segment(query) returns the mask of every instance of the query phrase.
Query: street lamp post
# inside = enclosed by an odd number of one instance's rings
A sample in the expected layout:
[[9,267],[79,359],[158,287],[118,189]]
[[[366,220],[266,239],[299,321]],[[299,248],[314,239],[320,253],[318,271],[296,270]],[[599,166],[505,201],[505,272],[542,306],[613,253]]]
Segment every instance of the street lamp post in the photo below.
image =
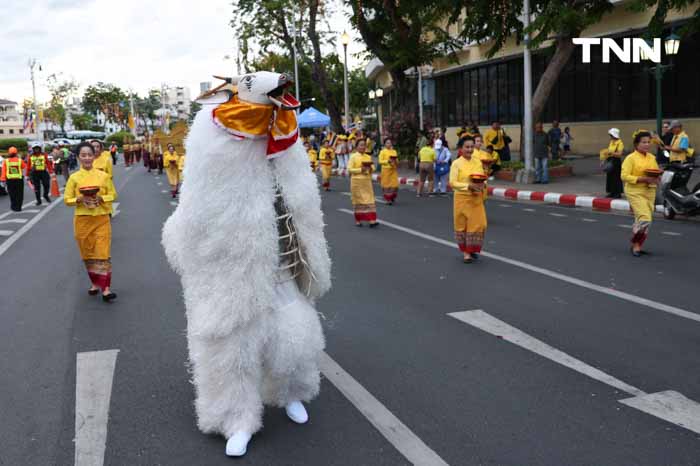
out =
[[[653,74],[655,80],[656,94],[656,126],[657,134],[660,136],[662,132],[662,121],[663,117],[662,104],[662,86],[663,74],[667,71],[673,68],[674,64],[673,65],[672,57],[677,54],[680,44],[680,38],[673,33],[668,36],[664,42],[665,54],[672,58],[668,64],[657,63],[654,67],[647,68],[647,71]],[[644,49],[641,52],[641,58],[648,61],[651,57]]]
[[348,77],[347,54],[347,47],[350,41],[350,37],[345,30],[341,36],[341,42],[343,46],[344,50],[344,102],[345,124],[346,128],[349,128],[350,124],[349,120],[350,116],[349,107],[349,98]]
[[382,144],[381,127],[381,116],[380,111],[381,99],[383,96],[383,89],[380,87],[375,90],[370,90],[368,94],[370,99],[372,103],[375,108],[375,112],[377,120],[377,142],[381,148]]
[[[35,122],[35,130],[38,134],[39,139],[43,144],[44,140],[43,132],[40,127],[40,123],[36,93],[35,78],[34,69],[37,65],[37,60],[33,58],[29,60],[29,64],[31,77],[33,97],[34,120]],[[39,66],[39,70],[41,71],[41,66]]]

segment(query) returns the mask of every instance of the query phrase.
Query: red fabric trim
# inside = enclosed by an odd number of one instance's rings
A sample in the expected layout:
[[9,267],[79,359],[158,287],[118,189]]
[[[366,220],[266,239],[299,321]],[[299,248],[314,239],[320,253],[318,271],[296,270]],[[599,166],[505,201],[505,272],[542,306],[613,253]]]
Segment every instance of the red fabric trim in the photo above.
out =
[[370,213],[355,213],[355,217],[356,221],[360,222],[364,221],[365,222],[375,222],[377,219],[377,214],[373,212],[368,212]]
[[105,274],[101,274],[93,272],[88,272],[89,277],[93,285],[101,289],[109,288],[111,284],[111,273]]
[[268,157],[275,154],[283,151],[287,149],[293,145],[297,141],[298,137],[298,129],[294,134],[294,135],[288,138],[279,140],[275,140],[272,135],[268,135],[267,153]]
[[[492,195],[494,190],[494,188],[492,187],[487,187],[487,193],[488,195]],[[451,189],[449,182],[448,183],[448,189]]]
[[383,195],[384,199],[390,202],[393,202],[397,197],[397,193],[384,193]]
[[464,253],[468,252],[467,249],[467,247],[465,243],[458,243],[459,250]]
[[639,244],[640,246],[644,243],[648,236],[646,232],[638,232],[634,234],[633,235],[630,242]]
[[463,252],[472,253],[480,253],[481,251],[481,246],[479,245],[472,245],[468,246],[465,246]]

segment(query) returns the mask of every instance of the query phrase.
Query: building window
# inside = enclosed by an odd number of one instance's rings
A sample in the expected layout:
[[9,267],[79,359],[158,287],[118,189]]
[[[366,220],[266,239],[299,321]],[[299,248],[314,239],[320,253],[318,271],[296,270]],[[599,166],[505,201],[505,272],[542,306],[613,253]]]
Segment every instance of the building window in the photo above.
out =
[[19,134],[24,134],[24,129],[19,129]]
[[4,134],[4,130],[2,129],[0,129],[0,134]]
[[9,134],[14,134],[14,129],[9,129]]

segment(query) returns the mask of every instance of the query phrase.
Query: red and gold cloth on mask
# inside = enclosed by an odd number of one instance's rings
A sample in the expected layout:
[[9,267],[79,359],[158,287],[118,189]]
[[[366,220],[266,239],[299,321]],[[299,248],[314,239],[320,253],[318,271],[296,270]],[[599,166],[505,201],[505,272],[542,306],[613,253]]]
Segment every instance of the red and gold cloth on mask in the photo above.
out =
[[218,106],[213,110],[212,115],[215,124],[240,140],[247,139],[258,139],[267,138],[267,158],[275,158],[277,154],[291,147],[298,138],[298,127],[295,110],[279,109],[272,105],[265,105],[246,102],[239,99],[236,94],[228,101]]

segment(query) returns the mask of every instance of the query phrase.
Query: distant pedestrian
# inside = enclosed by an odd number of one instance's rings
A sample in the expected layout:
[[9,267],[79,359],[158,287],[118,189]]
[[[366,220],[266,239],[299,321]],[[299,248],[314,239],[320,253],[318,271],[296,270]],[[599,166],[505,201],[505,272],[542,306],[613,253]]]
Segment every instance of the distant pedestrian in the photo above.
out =
[[608,198],[619,199],[623,190],[621,176],[621,172],[624,144],[620,137],[620,130],[617,128],[611,128],[608,132],[610,139],[608,147],[600,151],[601,166],[606,173],[606,193]]
[[112,266],[111,261],[111,241],[112,235],[110,215],[112,211],[112,202],[118,197],[111,178],[107,173],[94,168],[93,163],[96,157],[93,146],[86,141],[78,145],[78,155],[81,166],[80,170],[71,175],[64,194],[64,201],[67,206],[75,207],[74,222],[74,235],[83,261],[87,270],[91,283],[88,294],[96,295],[102,291],[102,299],[106,302],[114,300],[117,295],[111,291]]
[[371,156],[365,153],[366,148],[366,144],[364,140],[360,140],[357,145],[357,151],[352,154],[348,163],[348,168],[351,178],[351,201],[353,206],[356,226],[361,227],[363,222],[368,222],[371,229],[378,225],[377,219],[376,204],[372,183],[372,174],[375,169]]
[[384,143],[384,147],[379,154],[379,163],[381,167],[381,185],[384,199],[392,206],[397,197],[399,188],[398,167],[398,152],[394,149],[391,138],[387,138]]
[[163,155],[163,161],[166,173],[171,190],[171,197],[175,199],[178,193],[179,177],[179,156],[173,144],[168,144],[167,150]]
[[683,163],[687,161],[687,159],[693,156],[694,152],[692,148],[691,149],[688,135],[684,131],[681,122],[677,120],[673,120],[670,124],[671,131],[673,135],[671,144],[664,147],[671,154],[669,159],[671,163],[676,162]]
[[656,155],[657,163],[660,165],[665,165],[669,162],[669,158],[666,157],[664,153],[666,151],[664,147],[670,145],[673,139],[673,134],[670,129],[670,121],[664,121],[662,125],[662,131],[661,135],[658,135],[658,140],[661,144],[658,145],[657,153]]
[[533,137],[533,153],[535,164],[535,184],[548,184],[548,162],[550,145],[550,139],[547,133],[544,132],[542,123],[538,122],[535,126],[535,131]]
[[447,194],[447,187],[449,175],[451,156],[451,154],[448,148],[444,146],[442,140],[439,139],[434,142],[434,149],[436,154],[435,165],[435,187],[433,193],[443,195],[443,196]]
[[506,135],[504,130],[502,129],[500,121],[494,120],[491,125],[491,128],[488,129],[483,136],[484,142],[487,146],[491,144],[500,157],[502,161],[510,161],[510,150],[506,141],[510,141],[510,137]]
[[28,163],[26,169],[26,174],[34,186],[37,206],[42,204],[42,196],[41,194],[43,186],[43,197],[48,203],[52,202],[49,196],[50,182],[50,174],[53,173],[53,168],[46,154],[42,153],[41,146],[37,144],[32,147],[32,153],[28,158]]
[[562,136],[562,132],[559,127],[559,123],[556,119],[552,123],[552,128],[548,131],[549,143],[549,147],[551,152],[552,160],[557,160],[559,157],[559,151],[561,143]]
[[332,170],[333,162],[335,158],[335,154],[333,150],[330,146],[330,142],[328,138],[323,139],[323,143],[319,153],[319,160],[322,177],[322,185],[325,191],[330,191],[330,182],[332,174]]
[[570,153],[571,149],[571,143],[574,139],[575,138],[571,135],[570,128],[568,126],[564,128],[564,132],[562,135],[563,152],[562,157],[566,157]]
[[52,150],[52,156],[55,172],[58,175],[62,175],[64,179],[64,187],[66,185],[70,175],[69,162],[68,158],[65,153],[62,149],[62,146],[55,146]]
[[11,146],[8,150],[8,157],[3,160],[2,167],[0,174],[0,181],[6,182],[7,193],[9,194],[11,211],[20,212],[22,208],[24,191],[24,181],[23,172],[26,167],[24,160],[19,157],[17,147]]
[[116,165],[117,161],[117,158],[118,148],[115,142],[112,142],[109,150],[113,160],[113,165]]
[[419,159],[418,155],[419,151],[429,143],[428,138],[428,132],[420,131],[415,146],[415,171],[418,175],[419,171]]
[[163,151],[158,137],[156,137],[153,142],[152,149],[152,158],[154,159],[152,169],[158,169],[158,174],[162,175],[164,167],[163,164]]
[[446,137],[447,132],[447,128],[443,126],[441,129],[440,134],[440,139],[442,142],[442,147],[446,149],[447,150],[449,150],[449,144]]
[[642,246],[647,238],[653,215],[658,181],[660,171],[654,155],[650,152],[651,144],[651,133],[641,130],[634,134],[634,144],[635,150],[627,157],[622,165],[621,177],[625,184],[625,193],[634,214],[635,219],[632,230],[631,246],[631,252],[636,258],[643,254]]
[[336,138],[335,153],[336,151],[338,170],[346,170],[349,157],[348,154],[347,134],[339,134]]
[[425,182],[428,181],[428,193],[433,196],[434,178],[434,165],[436,158],[435,150],[431,147],[430,143],[426,143],[426,145],[421,148],[418,155],[419,159],[419,182],[417,188],[417,197],[422,197]]

